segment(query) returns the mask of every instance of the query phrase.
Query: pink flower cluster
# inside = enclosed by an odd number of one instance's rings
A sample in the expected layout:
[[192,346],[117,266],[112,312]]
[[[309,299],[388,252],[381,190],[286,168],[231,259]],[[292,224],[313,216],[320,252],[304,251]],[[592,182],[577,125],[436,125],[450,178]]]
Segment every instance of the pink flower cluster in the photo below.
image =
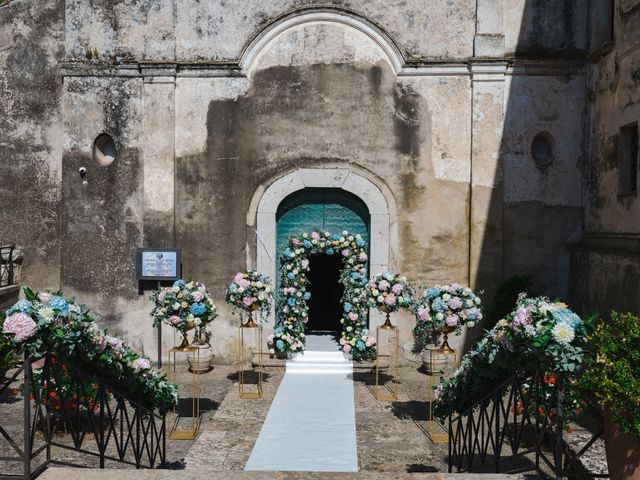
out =
[[252,283],[247,279],[243,278],[243,274],[242,273],[238,273],[234,278],[234,282],[240,287],[245,288],[249,287]]
[[511,326],[514,330],[520,327],[523,327],[532,323],[532,319],[530,315],[531,311],[531,307],[520,307],[516,312],[513,318]]
[[13,335],[14,341],[19,342],[25,341],[33,337],[38,331],[36,324],[32,318],[24,313],[16,313],[6,318],[3,327],[3,333]]
[[416,310],[417,315],[420,320],[425,321],[429,318],[429,308],[423,305],[422,305]]
[[134,360],[131,364],[135,371],[147,370],[151,368],[151,364],[149,360],[145,358],[141,357],[139,357]]

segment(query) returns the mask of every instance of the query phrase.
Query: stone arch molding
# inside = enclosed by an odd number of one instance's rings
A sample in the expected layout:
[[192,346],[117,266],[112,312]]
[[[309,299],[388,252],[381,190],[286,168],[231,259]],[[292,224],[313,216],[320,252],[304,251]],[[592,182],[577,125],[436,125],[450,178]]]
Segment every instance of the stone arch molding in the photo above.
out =
[[255,268],[275,280],[276,272],[276,212],[281,201],[294,192],[308,188],[338,188],[356,195],[367,205],[371,218],[370,224],[369,261],[370,273],[375,274],[389,269],[391,254],[396,251],[397,237],[395,203],[390,190],[381,182],[376,182],[352,170],[344,168],[306,168],[295,170],[258,188],[253,196],[247,216],[247,225],[251,227],[255,226],[256,238],[256,251]]
[[405,64],[404,57],[396,44],[386,32],[373,23],[355,14],[340,10],[322,9],[315,9],[294,12],[273,22],[254,36],[244,48],[241,54],[239,65],[245,76],[252,70],[255,62],[262,52],[280,35],[289,30],[305,24],[316,23],[331,23],[343,25],[354,29],[365,35],[382,51],[384,57],[396,75],[401,73]]

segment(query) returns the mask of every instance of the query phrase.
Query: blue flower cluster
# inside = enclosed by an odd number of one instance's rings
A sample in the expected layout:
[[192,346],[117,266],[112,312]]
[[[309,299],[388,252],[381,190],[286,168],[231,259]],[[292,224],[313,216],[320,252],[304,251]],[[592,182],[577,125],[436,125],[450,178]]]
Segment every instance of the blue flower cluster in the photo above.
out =
[[203,303],[196,302],[198,303],[194,303],[190,306],[190,310],[193,315],[198,316],[202,315],[206,312],[206,308]]
[[17,312],[26,313],[30,312],[33,306],[32,302],[27,300],[23,299],[14,304],[11,308],[6,311],[6,315],[9,316]]
[[439,312],[443,312],[447,311],[448,307],[447,303],[441,298],[436,298],[433,302],[431,307],[434,311]]
[[570,325],[574,329],[582,323],[582,321],[578,315],[568,309],[560,309],[553,312],[553,317],[556,323],[566,323]]
[[54,309],[59,311],[64,314],[68,313],[69,307],[67,300],[60,296],[53,296],[49,302],[50,307]]

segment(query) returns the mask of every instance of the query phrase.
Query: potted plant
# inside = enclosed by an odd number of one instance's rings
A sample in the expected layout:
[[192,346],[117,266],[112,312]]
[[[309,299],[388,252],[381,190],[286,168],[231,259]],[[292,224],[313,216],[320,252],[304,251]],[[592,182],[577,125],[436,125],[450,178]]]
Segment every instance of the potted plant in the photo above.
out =
[[610,478],[621,479],[640,479],[640,317],[628,313],[624,314],[612,312],[609,321],[603,321],[589,337],[589,354],[585,359],[584,371],[578,382],[582,396],[589,399],[598,405],[603,415],[605,446]]

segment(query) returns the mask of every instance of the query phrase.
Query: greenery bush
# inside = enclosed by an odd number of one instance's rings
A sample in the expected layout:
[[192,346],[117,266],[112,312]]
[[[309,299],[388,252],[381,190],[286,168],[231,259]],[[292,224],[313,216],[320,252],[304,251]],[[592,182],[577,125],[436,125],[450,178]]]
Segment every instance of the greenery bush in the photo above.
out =
[[491,302],[483,311],[484,317],[484,322],[483,326],[485,330],[490,330],[502,319],[512,312],[517,302],[520,293],[524,293],[529,297],[534,297],[538,295],[533,291],[533,276],[529,274],[520,274],[508,278],[499,284]]
[[7,371],[14,366],[15,362],[15,349],[12,340],[8,338],[0,332],[0,379],[4,377]]
[[589,352],[584,362],[584,371],[578,382],[582,397],[602,406],[610,407],[613,422],[619,425],[622,432],[640,436],[640,317],[628,313],[624,314],[612,312],[610,320],[601,322],[593,334],[588,337],[588,346]]

